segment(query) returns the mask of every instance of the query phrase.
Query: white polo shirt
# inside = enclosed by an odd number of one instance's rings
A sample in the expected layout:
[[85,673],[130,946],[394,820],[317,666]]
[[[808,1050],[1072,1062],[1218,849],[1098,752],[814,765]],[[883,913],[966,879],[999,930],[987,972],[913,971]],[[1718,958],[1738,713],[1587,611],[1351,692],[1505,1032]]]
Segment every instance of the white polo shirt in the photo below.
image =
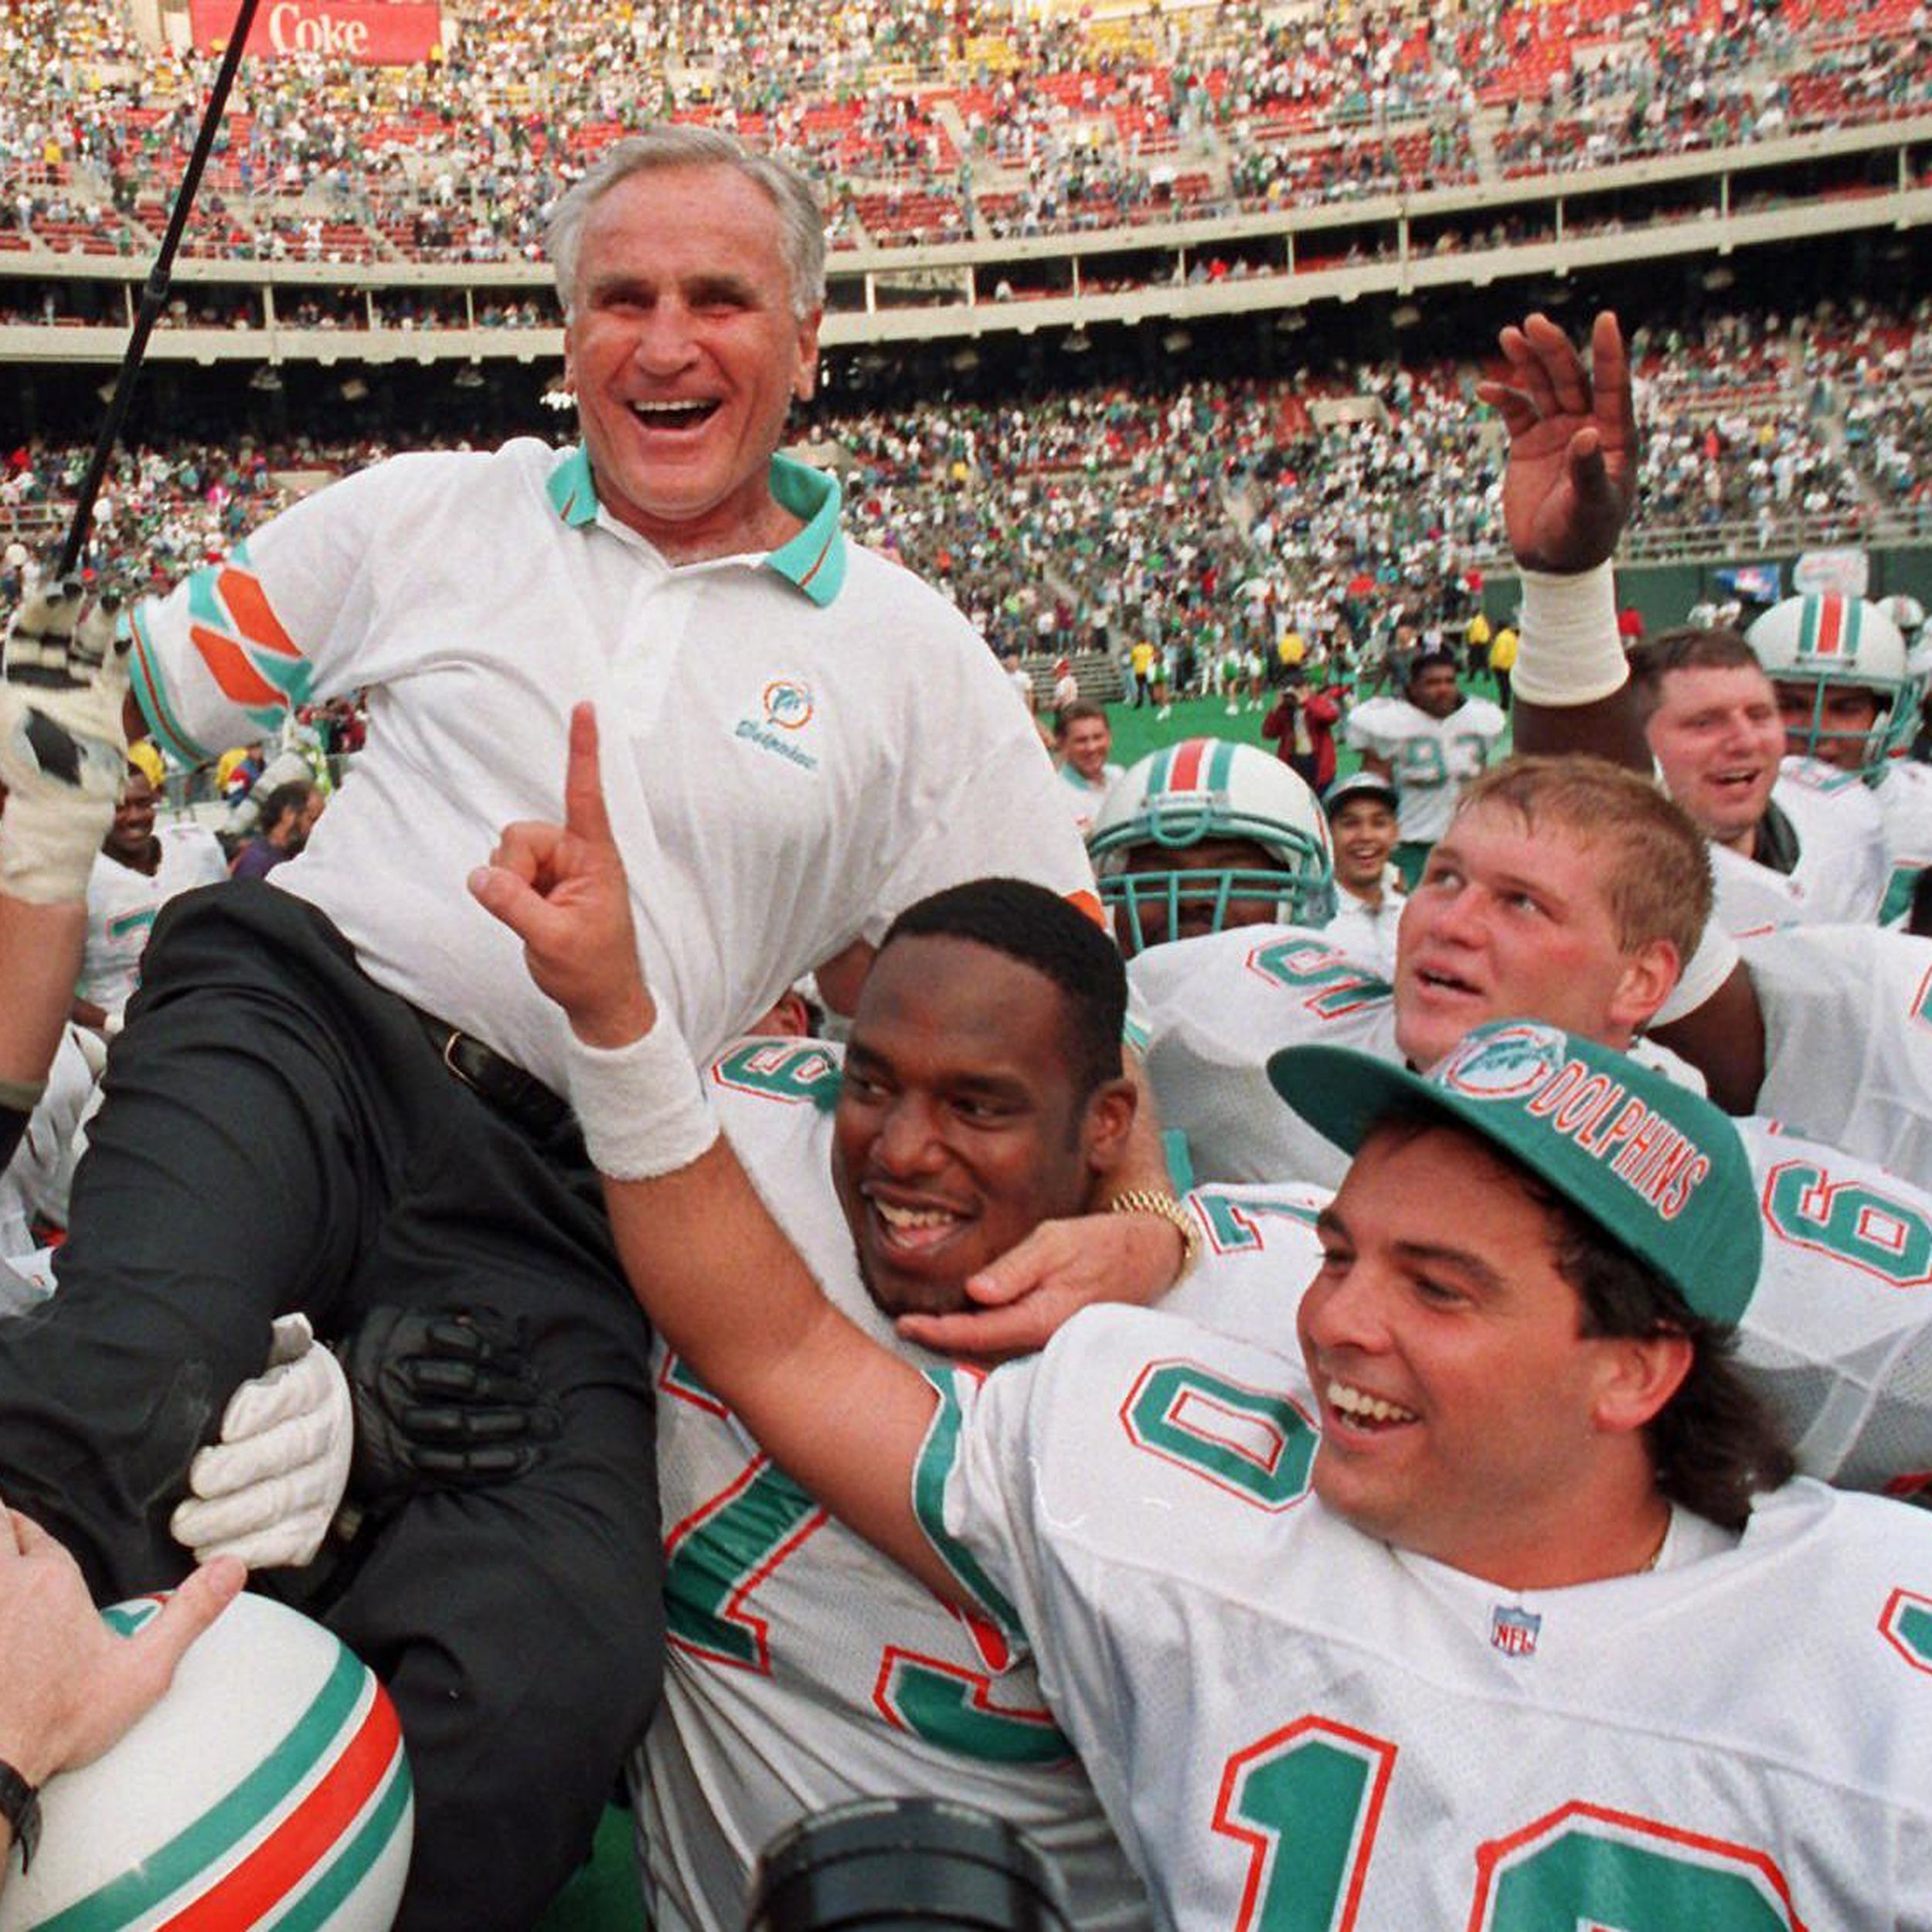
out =
[[645,971],[699,1056],[712,1054],[791,981],[934,889],[992,872],[1029,877],[1066,894],[1091,891],[1091,874],[1044,751],[988,649],[954,607],[910,573],[843,540],[835,481],[782,458],[773,463],[773,493],[805,526],[778,550],[676,566],[599,505],[587,454],[520,438],[494,453],[405,455],[355,474],[295,507],[134,618],[135,690],[158,737],[191,760],[279,726],[287,709],[367,686],[369,736],[353,773],[303,853],[271,880],[316,904],[345,932],[370,977],[560,1087],[563,1016],[529,982],[517,940],[471,900],[462,883],[512,820],[560,819],[568,713],[581,699],[598,706],[607,802],[629,872]]

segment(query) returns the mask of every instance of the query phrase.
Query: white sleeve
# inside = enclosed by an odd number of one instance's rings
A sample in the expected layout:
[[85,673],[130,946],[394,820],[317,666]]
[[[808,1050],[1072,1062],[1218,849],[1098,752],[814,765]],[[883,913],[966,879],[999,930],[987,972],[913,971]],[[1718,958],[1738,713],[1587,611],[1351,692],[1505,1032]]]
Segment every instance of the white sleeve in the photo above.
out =
[[131,615],[132,688],[158,740],[189,763],[206,762],[225,747],[279,732],[290,713],[314,699],[343,694],[367,679],[358,675],[357,647],[365,632],[372,559],[379,540],[406,534],[427,457],[403,457],[345,478],[269,521],[223,560],[194,572],[164,598],[141,604]]
[[1760,1279],[1740,1326],[1738,1362],[1778,1414],[1804,1473],[1846,1488],[1883,1490],[1932,1484],[1932,1194],[1841,1151],[1779,1133],[1760,1120],[1738,1123],[1752,1160],[1764,1223],[1764,1249]]
[[974,1601],[1015,1643],[1025,1643],[1029,1601],[1037,1602],[1038,1566],[1024,1504],[1029,1491],[1026,1435],[1029,1404],[1040,1359],[1009,1364],[985,1379],[955,1366],[929,1370],[927,1377],[940,1397],[913,1473],[913,1498],[917,1518],[937,1555]]

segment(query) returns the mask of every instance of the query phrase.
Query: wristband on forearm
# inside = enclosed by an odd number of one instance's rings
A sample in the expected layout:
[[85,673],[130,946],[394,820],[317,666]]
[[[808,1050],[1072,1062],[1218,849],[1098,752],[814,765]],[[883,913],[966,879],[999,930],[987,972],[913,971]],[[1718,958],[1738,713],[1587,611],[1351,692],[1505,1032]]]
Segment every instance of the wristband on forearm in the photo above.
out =
[[1583,573],[1563,575],[1523,570],[1519,655],[1512,681],[1515,696],[1531,705],[1553,709],[1573,707],[1607,699],[1624,686],[1628,674],[1617,626],[1613,572],[1606,563]]
[[569,1093],[591,1161],[600,1173],[617,1180],[646,1180],[690,1165],[718,1139],[719,1125],[682,1036],[669,1015],[660,1009],[653,1028],[641,1038],[616,1049],[591,1046],[570,1032],[566,1036],[566,1062]]

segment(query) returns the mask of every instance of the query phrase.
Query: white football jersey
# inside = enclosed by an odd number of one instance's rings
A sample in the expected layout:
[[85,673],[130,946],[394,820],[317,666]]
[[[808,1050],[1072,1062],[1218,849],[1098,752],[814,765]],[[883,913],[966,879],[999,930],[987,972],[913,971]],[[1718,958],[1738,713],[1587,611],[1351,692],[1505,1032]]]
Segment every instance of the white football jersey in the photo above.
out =
[[1399,871],[1392,863],[1385,868],[1381,904],[1375,908],[1337,883],[1333,892],[1336,910],[1321,930],[1331,944],[1358,961],[1372,966],[1381,978],[1391,979],[1394,971],[1399,924],[1409,902],[1400,888]]
[[1434,718],[1403,697],[1372,698],[1349,714],[1345,728],[1347,743],[1358,751],[1389,760],[1397,793],[1400,834],[1403,842],[1435,842],[1446,833],[1461,787],[1494,760],[1509,723],[1504,712],[1488,700],[1470,697],[1445,719]]
[[1765,1021],[1767,1071],[1756,1108],[1791,1130],[1886,1168],[1923,1188],[1932,1190],[1932,940],[1861,926],[1791,927],[1742,940],[1740,950],[1755,986]]
[[1353,1530],[1308,1494],[1316,1437],[1298,1365],[1156,1312],[1106,1308],[1077,1317],[1043,1355],[977,1382],[946,1369],[915,1492],[927,1535],[979,1603],[1037,1655],[1041,1681],[1151,1890],[1162,1924],[1189,1932],[1243,1927],[1932,1927],[1932,1518],[1888,1499],[1849,1496],[1801,1479],[1761,1501],[1741,1541],[1679,1511],[1655,1570],[1566,1590],[1513,1593]]
[[1324,931],[1284,926],[1252,926],[1144,950],[1128,963],[1129,983],[1148,1036],[1142,1062],[1165,1129],[1183,1136],[1196,1177],[1212,1181],[1294,1180],[1338,1186],[1348,1167],[1348,1158],[1288,1108],[1267,1082],[1266,1061],[1287,1045],[1325,1044],[1350,1047],[1398,1061],[1392,989],[1372,965],[1342,951]]
[[1811,760],[1786,758],[1773,790],[1772,801],[1787,816],[1797,836],[1799,857],[1788,876],[1714,842],[1710,848],[1716,894],[1716,917],[1727,931],[1739,937],[1794,923],[1875,922],[1886,898],[1887,877],[1884,825],[1876,802],[1859,777]]
[[150,876],[100,853],[96,856],[87,886],[87,930],[77,989],[80,997],[115,1014],[121,1012],[138,984],[140,961],[159,910],[168,900],[189,889],[226,879],[228,869],[219,842],[210,831],[189,821],[156,825],[162,852],[155,872]]
[[[1932,1192],[1866,1158],[1788,1133],[1767,1118],[1736,1121],[1752,1168],[1764,1219],[1764,1270],[1740,1327],[1740,1358],[1780,1417],[1805,1474],[1849,1487],[1910,1488],[1932,1470]],[[1340,1043],[1399,1064],[1391,995],[1350,1006],[1356,968],[1319,953],[1320,935],[1282,928],[1250,928],[1153,949],[1130,966],[1137,985],[1148,973],[1153,1034],[1145,1061],[1165,1126],[1183,1135],[1203,1201],[1287,1175],[1321,1184],[1301,1196],[1316,1209],[1346,1171],[1349,1157],[1309,1128],[1275,1093],[1266,1078],[1266,1059],[1284,1044]],[[1641,1059],[1695,1082],[1696,1075],[1654,1043],[1641,1043]],[[1207,1253],[1224,1252],[1223,1236],[1204,1219]],[[1886,938],[1887,944],[1923,947],[1932,973],[1932,943]],[[1322,1011],[1322,994],[1338,992],[1338,1011]],[[1294,1284],[1285,1335],[1306,1276]],[[1270,1331],[1251,1324],[1231,1331],[1255,1336]]]
[[1124,767],[1111,762],[1104,765],[1099,781],[1090,781],[1070,764],[1061,763],[1055,768],[1067,792],[1076,828],[1083,840],[1089,835],[1111,788],[1124,774]]
[[[823,1807],[866,1795],[926,1794],[975,1802],[1026,1829],[1055,1860],[1083,1927],[1145,1927],[1148,1906],[1075,1755],[1047,1711],[1030,1662],[990,1621],[961,1617],[836,1522],[769,1462],[730,1413],[658,1343],[658,1458],[665,1540],[668,1657],[664,1703],[632,1769],[651,1923],[662,1932],[737,1932],[754,1859],[775,1833]],[[729,1137],[761,1194],[832,1301],[877,1341],[925,1364],[940,1361],[901,1341],[864,1290],[830,1176],[831,1110],[838,1077],[838,1049],[812,1040],[743,1042],[713,1066],[709,1080]],[[1196,1302],[1213,1292],[1206,1280],[1190,1285]],[[1291,1268],[1297,1294],[1306,1272]]]
[[1804,1474],[1845,1488],[1906,1492],[1932,1485],[1932,1195],[1869,1162],[1784,1132],[1770,1120],[1751,1117],[1735,1122],[1750,1164],[1761,1216],[1764,1244],[1760,1275],[1740,1326],[1737,1361],[1777,1413]]
[[46,1089],[31,1115],[20,1143],[0,1179],[0,1254],[18,1254],[34,1247],[31,1223],[38,1217],[64,1227],[77,1149],[77,1133],[97,1085],[98,1035],[90,1051],[79,1029],[70,1025],[64,1029],[48,1073]]
[[1883,815],[1886,845],[1888,884],[1881,917],[1886,924],[1901,923],[1907,917],[1918,875],[1932,863],[1932,766],[1896,759],[1889,761],[1870,788]]
[[[1274,1053],[1290,1045],[1340,1045],[1398,1062],[1393,991],[1374,963],[1338,945],[1329,930],[1253,925],[1145,950],[1128,963],[1131,1000],[1146,1036],[1142,1060],[1164,1128],[1184,1139],[1194,1179],[1208,1182],[1286,1180],[1338,1185],[1349,1159],[1285,1105],[1268,1082],[1265,1063]],[[1634,1056],[1701,1092],[1702,1077],[1665,1049],[1644,1042]]]

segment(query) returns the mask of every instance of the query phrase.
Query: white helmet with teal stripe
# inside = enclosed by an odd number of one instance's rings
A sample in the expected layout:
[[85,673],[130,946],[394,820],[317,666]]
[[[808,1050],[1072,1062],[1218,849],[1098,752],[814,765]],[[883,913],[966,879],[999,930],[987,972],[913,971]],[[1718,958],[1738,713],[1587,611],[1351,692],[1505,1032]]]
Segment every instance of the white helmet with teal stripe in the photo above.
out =
[[1331,912],[1332,852],[1325,817],[1311,791],[1287,765],[1257,747],[1222,740],[1191,739],[1150,754],[1129,769],[1108,792],[1088,839],[1104,900],[1113,908],[1117,935],[1128,956],[1162,941],[1258,923],[1321,923]]
[[[1870,775],[1879,773],[1900,736],[1914,726],[1916,682],[1907,666],[1906,645],[1896,624],[1877,606],[1866,600],[1832,594],[1795,597],[1780,602],[1750,626],[1746,639],[1779,692],[1789,749]],[[1849,691],[1869,691],[1876,705],[1876,716],[1869,720],[1842,715],[1840,695]]]

